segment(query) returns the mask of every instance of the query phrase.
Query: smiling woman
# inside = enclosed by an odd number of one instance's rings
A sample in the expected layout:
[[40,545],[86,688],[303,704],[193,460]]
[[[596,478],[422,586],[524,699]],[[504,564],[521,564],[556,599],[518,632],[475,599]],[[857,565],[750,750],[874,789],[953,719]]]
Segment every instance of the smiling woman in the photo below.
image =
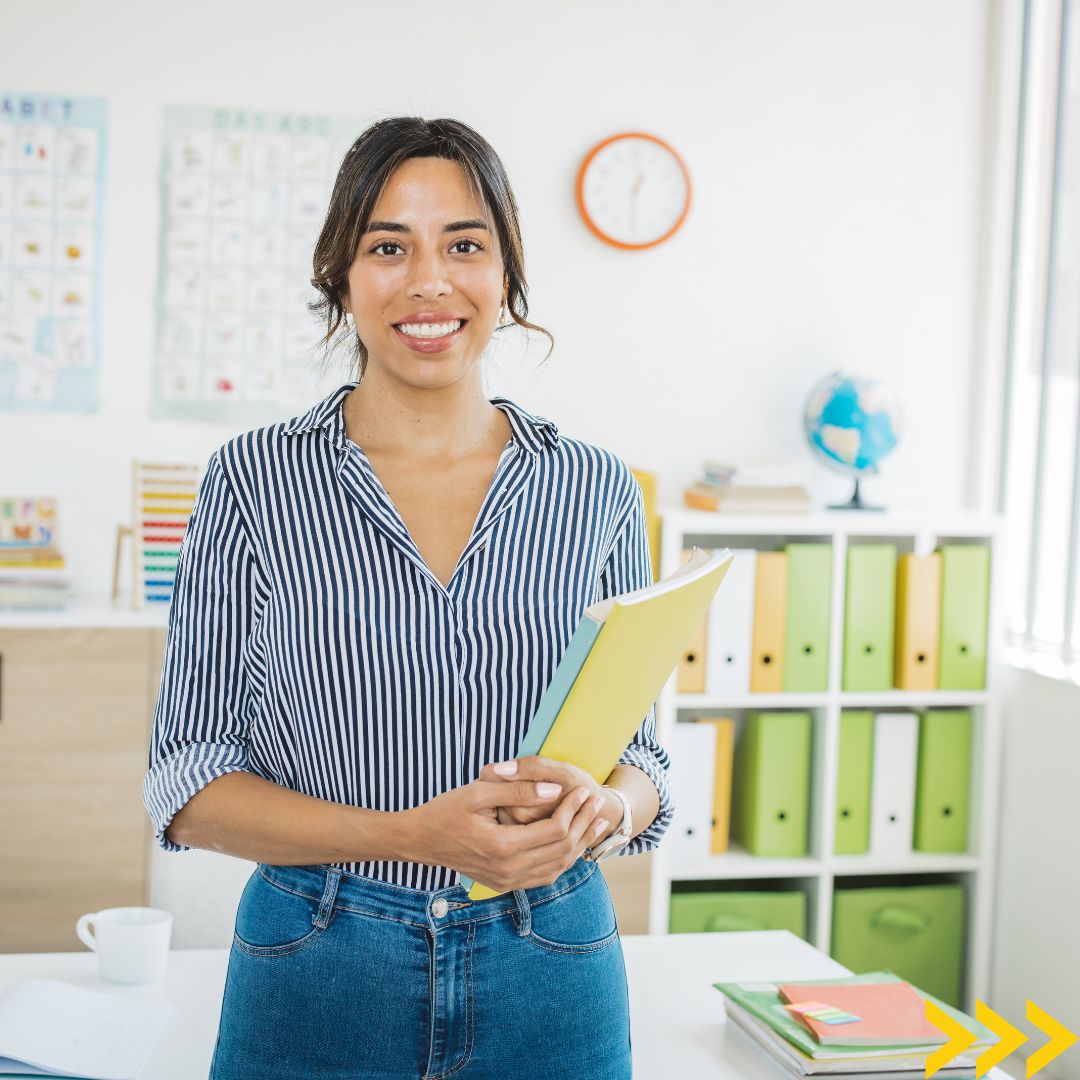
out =
[[[344,157],[314,254],[312,283],[323,295],[310,306],[325,322],[324,346],[333,342],[351,312],[357,333],[344,337],[357,362],[357,380],[364,379],[370,347],[386,342],[392,327],[400,343],[422,353],[441,353],[468,329],[471,352],[486,345],[492,333],[514,324],[546,335],[550,352],[555,342],[550,332],[528,320],[527,285],[517,207],[504,166],[491,146],[475,130],[456,120],[403,117],[379,121],[366,130]],[[486,305],[472,315],[478,325],[445,329],[445,323],[471,321],[454,310],[389,311],[378,307],[385,286],[400,286],[402,275],[448,273],[450,261]],[[371,265],[376,259],[399,264],[393,279]],[[426,196],[435,190],[447,196],[436,205]],[[440,220],[439,212],[451,213],[454,208],[465,211]],[[496,302],[493,314],[491,304],[493,277]],[[500,307],[506,311],[506,320],[499,320]]]
[[[631,1075],[628,991],[615,911],[604,876],[586,854],[621,830],[609,853],[635,855],[656,847],[673,816],[665,751],[656,740],[653,708],[605,781],[570,763],[527,755],[509,776],[494,766],[514,756],[586,606],[652,582],[642,493],[626,463],[608,450],[559,434],[556,424],[484,389],[480,359],[499,324],[541,329],[528,322],[523,250],[514,200],[501,162],[480,135],[457,121],[407,118],[381,121],[360,136],[342,163],[313,261],[329,340],[349,318],[359,376],[291,420],[237,435],[214,453],[193,507],[178,564],[144,798],[164,848],[202,847],[257,861],[238,908],[210,1080],[296,1080],[298,1076],[546,1080],[553,1075],[625,1080]],[[492,886],[500,895],[470,901],[462,875]]]

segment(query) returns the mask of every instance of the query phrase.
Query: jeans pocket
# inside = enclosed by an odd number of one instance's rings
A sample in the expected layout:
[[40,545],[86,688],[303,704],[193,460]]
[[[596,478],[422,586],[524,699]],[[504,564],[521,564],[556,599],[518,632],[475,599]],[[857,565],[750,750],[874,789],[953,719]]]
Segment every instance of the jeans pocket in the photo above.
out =
[[605,878],[598,870],[593,869],[587,877],[566,892],[530,907],[530,930],[525,939],[537,946],[548,951],[566,954],[592,954],[608,948],[618,940],[619,936],[615,910]]
[[248,880],[238,906],[232,945],[243,954],[258,957],[269,957],[294,954],[311,946],[325,933],[326,927],[316,924],[320,901],[290,891],[270,881],[257,869]]

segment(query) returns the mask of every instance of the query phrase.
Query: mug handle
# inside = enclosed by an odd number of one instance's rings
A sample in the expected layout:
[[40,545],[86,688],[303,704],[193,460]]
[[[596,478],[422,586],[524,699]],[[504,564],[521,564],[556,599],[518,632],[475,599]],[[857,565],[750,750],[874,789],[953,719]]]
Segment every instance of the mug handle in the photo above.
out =
[[80,940],[90,949],[96,951],[96,939],[90,928],[94,926],[94,922],[96,918],[96,913],[88,913],[83,915],[78,919],[76,927],[76,933]]

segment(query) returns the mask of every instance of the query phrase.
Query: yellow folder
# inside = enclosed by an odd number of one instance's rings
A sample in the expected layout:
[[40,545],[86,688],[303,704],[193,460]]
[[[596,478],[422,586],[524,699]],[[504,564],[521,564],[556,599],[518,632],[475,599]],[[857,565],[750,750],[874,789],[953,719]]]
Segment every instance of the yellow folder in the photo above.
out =
[[716,748],[713,799],[713,816],[710,850],[714,855],[728,851],[730,832],[731,789],[735,735],[735,720],[731,717],[705,717],[697,719],[699,723],[709,722],[716,726]]
[[[678,693],[704,693],[706,688],[706,656],[708,632],[708,613],[694,634],[683,653],[678,665],[676,679],[676,688]],[[686,562],[692,555],[690,548],[682,551],[682,563]]]
[[936,688],[938,663],[942,564],[940,551],[924,556],[903,553],[897,558],[896,581],[895,687],[907,690],[928,690]]
[[632,472],[642,490],[652,570],[652,580],[656,581],[659,574],[660,556],[661,522],[657,508],[658,496],[657,474],[644,470],[634,468]]
[[[591,774],[599,784],[605,783],[675,669],[687,642],[704,619],[716,591],[734,560],[729,548],[715,553],[695,548],[691,560],[668,578],[644,588],[598,602],[586,608],[581,621],[590,620],[600,628],[539,750],[539,756],[574,764]],[[484,899],[501,894],[475,880],[469,890],[470,899]]]
[[787,552],[758,552],[755,582],[750,688],[751,692],[779,692],[783,690],[783,670],[787,604],[788,558]]

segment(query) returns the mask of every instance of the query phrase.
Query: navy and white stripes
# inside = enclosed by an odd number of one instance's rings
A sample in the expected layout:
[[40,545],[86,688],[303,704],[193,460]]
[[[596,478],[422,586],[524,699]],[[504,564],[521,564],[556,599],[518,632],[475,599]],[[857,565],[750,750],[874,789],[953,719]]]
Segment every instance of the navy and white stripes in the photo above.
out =
[[[512,757],[584,609],[597,600],[646,585],[652,579],[641,490],[626,463],[609,451],[560,435],[555,425],[502,397],[490,400],[505,412],[513,430],[448,589],[430,572],[363,451],[346,436],[341,404],[357,383],[344,384],[300,418],[240,434],[215,451],[201,484],[179,557],[143,798],[164,849],[184,850],[163,835],[172,818],[193,794],[219,775],[242,769],[323,800],[387,811],[406,810],[475,779],[485,764]],[[630,856],[656,847],[673,814],[666,750],[656,741],[654,707],[620,760],[644,770],[660,793],[657,819],[618,854]],[[337,863],[341,869],[414,889],[442,889],[458,882],[455,870],[404,861]]]

